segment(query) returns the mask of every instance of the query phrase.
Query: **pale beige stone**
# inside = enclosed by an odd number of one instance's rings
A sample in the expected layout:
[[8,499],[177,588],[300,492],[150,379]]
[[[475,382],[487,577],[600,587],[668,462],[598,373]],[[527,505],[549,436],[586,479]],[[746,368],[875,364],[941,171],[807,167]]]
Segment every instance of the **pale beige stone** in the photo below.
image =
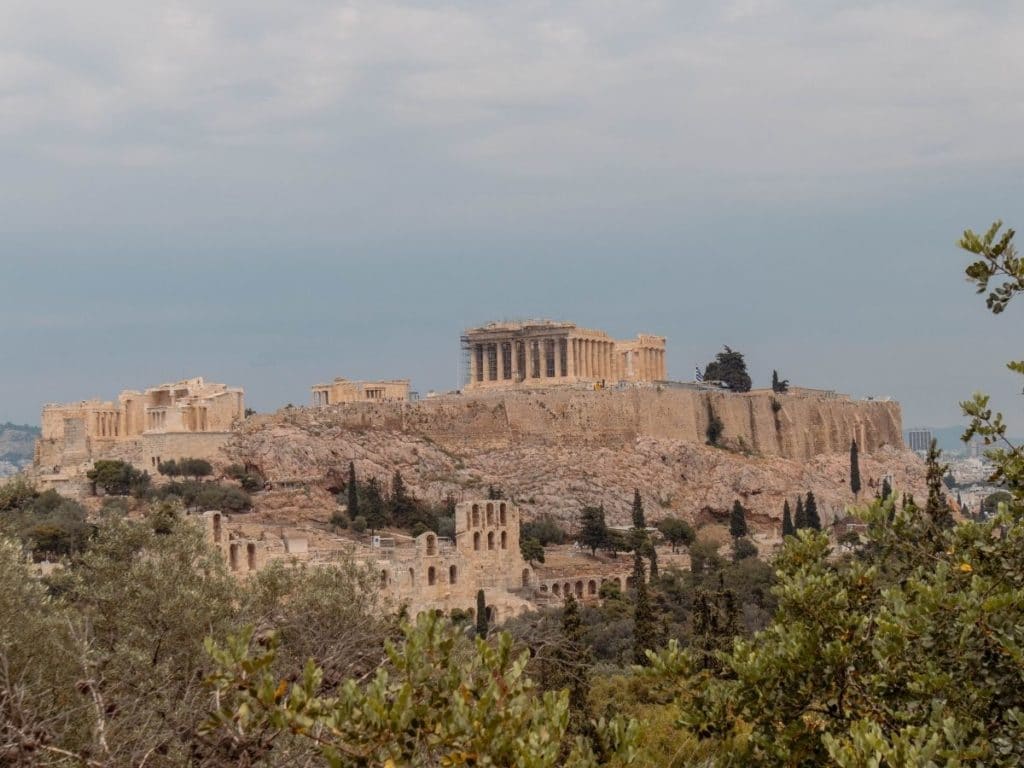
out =
[[572,323],[545,321],[492,323],[467,330],[462,341],[468,347],[470,368],[466,390],[497,389],[559,385],[600,384],[609,385],[621,382],[654,382],[666,379],[664,359],[666,341],[664,337],[641,333],[633,340],[613,340],[603,331],[581,328]]
[[410,381],[406,379],[367,381],[353,381],[338,376],[331,383],[317,384],[312,387],[313,406],[323,406],[361,402],[402,402],[410,400]]

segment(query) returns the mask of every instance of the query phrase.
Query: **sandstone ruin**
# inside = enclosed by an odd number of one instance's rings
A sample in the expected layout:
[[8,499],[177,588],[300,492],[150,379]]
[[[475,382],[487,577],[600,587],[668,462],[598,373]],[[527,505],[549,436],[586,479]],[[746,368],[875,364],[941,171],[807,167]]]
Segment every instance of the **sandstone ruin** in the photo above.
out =
[[585,601],[598,600],[601,585],[611,580],[621,589],[633,586],[628,557],[611,564],[592,558],[582,558],[570,568],[527,563],[521,556],[519,541],[520,511],[507,500],[476,499],[456,505],[454,540],[428,531],[416,537],[372,536],[368,544],[313,531],[256,524],[242,517],[233,519],[216,511],[203,512],[202,518],[209,541],[222,553],[232,573],[243,578],[277,561],[286,564],[296,562],[328,566],[346,557],[372,570],[385,597],[396,606],[406,606],[411,613],[433,610],[470,612],[475,610],[477,591],[483,589],[491,620],[504,620],[571,593]]
[[120,459],[153,473],[161,461],[188,457],[214,459],[231,435],[233,427],[244,418],[244,390],[197,377],[149,388],[142,392],[125,389],[115,402],[96,399],[67,404],[46,404],[42,412],[42,434],[35,447],[34,472],[41,486],[74,491],[73,487],[97,459]]
[[326,406],[346,403],[367,402],[406,401],[410,399],[410,381],[406,379],[367,381],[354,381],[338,376],[332,382],[314,385],[312,389],[312,405],[317,406]]
[[462,337],[462,344],[470,359],[466,390],[517,387],[547,387],[557,384],[574,384],[578,382],[652,382],[666,379],[665,338],[641,333],[634,340],[616,341],[603,331],[581,328],[570,322],[526,321],[522,322],[495,322],[467,330]]

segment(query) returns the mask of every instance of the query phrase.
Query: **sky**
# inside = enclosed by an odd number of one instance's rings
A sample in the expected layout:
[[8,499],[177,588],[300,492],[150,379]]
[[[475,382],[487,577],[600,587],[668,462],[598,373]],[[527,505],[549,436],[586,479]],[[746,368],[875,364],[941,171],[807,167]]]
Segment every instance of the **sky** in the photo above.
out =
[[769,385],[773,368],[794,384],[899,399],[906,427],[959,423],[959,400],[987,390],[1015,429],[1024,428],[1023,382],[1004,366],[1018,357],[1024,297],[994,318],[962,275],[969,258],[955,247],[963,228],[984,229],[996,218],[1024,227],[1024,5],[1007,2],[656,1],[372,2],[5,0],[0,11],[0,419],[38,424],[41,404],[103,396],[194,375],[245,387],[248,404],[260,411],[309,402],[309,386],[333,378],[410,378],[420,393],[457,387],[460,331],[493,319],[552,318],[600,328],[621,339],[643,331],[667,336],[669,377],[687,380],[725,344],[745,353],[756,387]]

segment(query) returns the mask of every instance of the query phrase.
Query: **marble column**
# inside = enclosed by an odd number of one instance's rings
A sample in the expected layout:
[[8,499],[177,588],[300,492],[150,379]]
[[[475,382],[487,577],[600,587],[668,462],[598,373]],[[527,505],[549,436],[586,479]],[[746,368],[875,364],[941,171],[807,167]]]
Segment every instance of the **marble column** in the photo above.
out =
[[474,344],[472,347],[471,368],[469,381],[473,383],[478,382],[478,372],[481,368],[482,345],[478,344]]
[[496,363],[497,369],[497,381],[503,381],[505,377],[504,352],[504,345],[506,342],[502,341],[498,341],[496,345],[497,357]]
[[564,364],[561,352],[563,339],[556,336],[554,343],[555,367],[555,373],[556,377],[560,378],[566,375],[566,365]]
[[511,341],[511,358],[510,362],[511,368],[511,375],[513,383],[519,382],[518,356],[517,351],[517,341],[513,338]]

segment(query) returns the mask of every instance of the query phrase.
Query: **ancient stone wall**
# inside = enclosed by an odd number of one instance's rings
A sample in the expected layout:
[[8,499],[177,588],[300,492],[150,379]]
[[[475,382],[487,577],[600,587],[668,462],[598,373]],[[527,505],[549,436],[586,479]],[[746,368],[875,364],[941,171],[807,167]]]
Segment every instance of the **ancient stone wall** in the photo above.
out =
[[723,422],[723,442],[741,450],[793,459],[806,459],[820,454],[847,451],[855,438],[863,451],[871,452],[886,446],[902,448],[902,419],[898,402],[856,401],[844,397],[790,395],[761,391],[740,394],[653,387],[593,391],[567,388],[531,391],[510,391],[439,397],[411,403],[351,404],[334,408],[332,418],[345,427],[382,429],[414,433],[448,446],[471,444],[477,448],[499,449],[526,444],[581,444],[616,446],[645,437],[704,443],[712,414]]

